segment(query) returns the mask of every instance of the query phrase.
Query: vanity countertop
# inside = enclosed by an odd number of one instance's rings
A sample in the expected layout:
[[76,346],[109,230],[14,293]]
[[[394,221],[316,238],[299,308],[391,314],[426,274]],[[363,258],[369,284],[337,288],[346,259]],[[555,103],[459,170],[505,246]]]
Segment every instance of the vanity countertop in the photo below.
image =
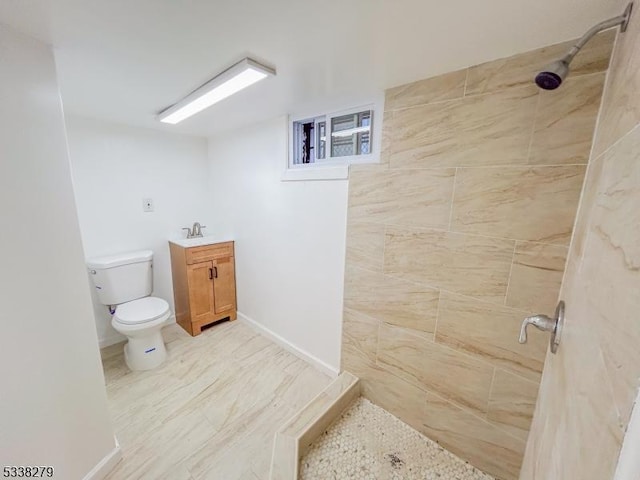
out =
[[230,242],[234,240],[224,237],[220,237],[213,235],[210,236],[199,237],[191,238],[177,238],[169,239],[169,243],[170,242],[185,248],[195,247],[215,244],[220,243]]

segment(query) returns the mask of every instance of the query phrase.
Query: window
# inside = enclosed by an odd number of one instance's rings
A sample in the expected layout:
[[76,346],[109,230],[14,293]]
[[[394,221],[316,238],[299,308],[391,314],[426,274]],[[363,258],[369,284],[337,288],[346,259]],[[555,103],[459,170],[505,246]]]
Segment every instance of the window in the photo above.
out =
[[339,157],[361,155],[366,155],[371,153],[370,147],[372,134],[371,129],[372,110],[360,112],[352,114],[342,115],[331,119],[331,157]]
[[326,117],[317,117],[293,122],[293,162],[295,165],[315,163],[326,158]]
[[[290,133],[290,152],[287,171],[283,179],[319,179],[346,178],[347,172],[339,176],[323,176],[322,172],[336,171],[348,172],[348,164],[353,163],[361,163],[377,161],[375,142],[378,134],[374,130],[374,106],[367,106],[337,113],[290,119],[289,125]],[[308,171],[315,170],[313,174],[299,174],[303,170]]]

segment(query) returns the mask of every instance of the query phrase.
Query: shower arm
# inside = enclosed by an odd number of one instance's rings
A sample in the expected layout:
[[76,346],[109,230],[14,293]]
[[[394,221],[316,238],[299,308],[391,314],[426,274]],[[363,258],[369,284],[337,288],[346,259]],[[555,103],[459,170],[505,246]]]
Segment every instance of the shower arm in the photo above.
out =
[[619,25],[621,26],[621,32],[625,32],[627,28],[631,13],[633,3],[629,3],[622,15],[603,21],[589,29],[578,41],[562,59],[562,61],[569,65],[575,56],[590,39],[600,32]]

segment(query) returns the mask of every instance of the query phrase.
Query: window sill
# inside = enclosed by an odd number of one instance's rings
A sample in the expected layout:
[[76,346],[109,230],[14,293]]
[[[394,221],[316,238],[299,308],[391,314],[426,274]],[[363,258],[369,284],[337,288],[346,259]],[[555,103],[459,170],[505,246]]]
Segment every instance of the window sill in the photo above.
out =
[[321,166],[307,166],[296,168],[289,168],[284,171],[281,180],[284,181],[299,181],[322,180],[347,180],[349,175],[349,167],[348,163],[343,165]]

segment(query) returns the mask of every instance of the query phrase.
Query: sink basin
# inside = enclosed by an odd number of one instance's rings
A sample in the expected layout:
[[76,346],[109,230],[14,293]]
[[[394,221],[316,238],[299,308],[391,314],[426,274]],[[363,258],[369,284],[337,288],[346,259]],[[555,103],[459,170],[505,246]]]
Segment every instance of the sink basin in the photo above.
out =
[[185,238],[170,239],[169,241],[184,248],[194,247],[226,242],[233,241],[232,239],[225,237],[220,237],[211,235],[213,236],[208,236],[192,238],[189,239]]

